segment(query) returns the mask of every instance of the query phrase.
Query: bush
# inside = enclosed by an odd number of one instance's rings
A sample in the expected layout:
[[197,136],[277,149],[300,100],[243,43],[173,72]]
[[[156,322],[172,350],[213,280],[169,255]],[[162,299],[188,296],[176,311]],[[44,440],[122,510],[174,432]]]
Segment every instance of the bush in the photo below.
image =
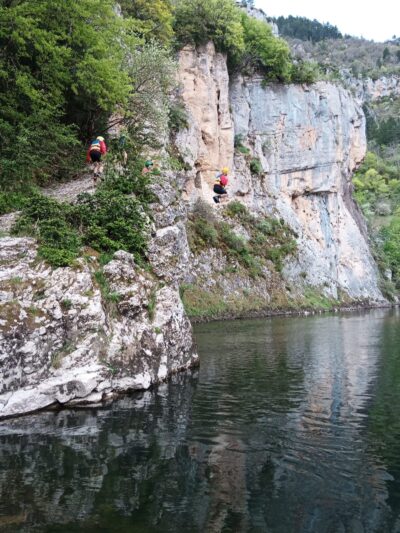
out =
[[242,53],[244,49],[243,27],[241,23],[241,11],[236,6],[234,0],[176,0],[174,29],[178,48],[190,43],[198,45],[213,41],[217,50],[225,52],[235,56]]
[[200,245],[207,244],[211,246],[216,246],[218,243],[218,233],[214,225],[208,221],[202,218],[197,218],[192,224],[192,228],[197,235],[201,240]]
[[354,175],[353,180],[355,191],[355,197],[358,203],[362,207],[364,214],[368,215],[374,212],[379,212],[379,205],[385,205],[388,212],[400,203],[400,172],[396,167],[373,153],[368,152],[362,165]]
[[380,236],[382,240],[381,251],[383,255],[383,259],[386,266],[392,270],[393,281],[397,283],[400,279],[400,215],[396,215],[392,220],[388,226],[383,228],[380,232]]
[[31,235],[37,238],[39,243],[39,255],[54,267],[71,265],[79,253],[82,245],[86,245],[101,253],[110,254],[121,249],[132,253],[139,262],[144,261],[147,244],[149,221],[148,206],[153,196],[148,191],[147,177],[143,176],[140,171],[142,164],[136,164],[117,181],[114,171],[109,173],[93,195],[87,193],[80,195],[75,205],[65,204],[39,194],[34,195],[25,203],[20,217],[14,226],[13,233]]
[[225,211],[228,216],[241,218],[244,215],[248,214],[248,211],[246,206],[240,202],[236,200],[229,203],[226,208]]
[[261,161],[257,158],[253,158],[250,163],[250,169],[251,173],[255,175],[259,175],[263,173],[263,169],[261,163]]
[[214,216],[207,216],[209,205],[203,210],[204,202],[200,202],[198,208],[193,212],[188,226],[189,232],[189,245],[194,253],[206,249],[210,246],[222,249],[226,255],[238,261],[247,271],[250,276],[255,277],[263,275],[263,270],[265,266],[265,260],[269,260],[274,264],[276,271],[281,271],[283,267],[283,261],[289,255],[295,253],[297,246],[293,233],[287,225],[282,221],[265,217],[256,217],[250,213],[245,205],[238,201],[232,201],[225,208],[225,215],[237,220],[246,230],[249,235],[248,239],[236,233],[227,222],[218,222]]
[[169,114],[169,127],[170,131],[175,132],[179,131],[179,130],[188,128],[189,125],[187,112],[184,104],[180,103],[176,103],[170,107]]
[[242,22],[244,38],[244,51],[240,54],[233,55],[231,62],[235,67],[250,73],[253,71],[261,71],[264,75],[266,80],[285,82],[290,81],[291,63],[290,49],[288,45],[285,41],[274,36],[271,27],[266,23],[249,16],[245,13],[242,13]]
[[305,61],[301,59],[296,59],[293,64],[291,70],[291,74],[290,78],[292,83],[300,83],[311,84],[315,82],[320,77],[320,73],[318,65],[319,64],[308,61]]
[[249,74],[257,71],[263,73],[267,81],[278,81],[283,82],[290,81],[292,65],[289,45],[283,40],[274,36],[270,24],[249,16],[237,6],[234,0],[177,0],[174,26],[178,48],[190,43],[198,45],[213,41],[217,50],[227,53],[229,70],[239,70]]
[[0,216],[14,211],[22,209],[26,205],[29,195],[29,191],[25,192],[14,192],[0,193]]

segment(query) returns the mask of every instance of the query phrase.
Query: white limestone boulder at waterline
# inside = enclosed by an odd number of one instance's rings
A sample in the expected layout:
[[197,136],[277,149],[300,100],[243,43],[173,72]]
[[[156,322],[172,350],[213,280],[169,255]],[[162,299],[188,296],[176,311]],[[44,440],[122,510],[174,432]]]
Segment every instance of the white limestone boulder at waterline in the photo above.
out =
[[96,260],[79,259],[74,267],[53,269],[38,260],[35,240],[22,238],[2,238],[0,242],[0,418],[26,413],[54,405],[98,402],[117,393],[146,388],[167,378],[170,374],[193,365],[198,361],[193,345],[191,326],[184,311],[177,288],[160,283],[137,267],[131,254],[119,251],[103,271],[109,293],[115,296],[111,299],[103,296],[94,275]]

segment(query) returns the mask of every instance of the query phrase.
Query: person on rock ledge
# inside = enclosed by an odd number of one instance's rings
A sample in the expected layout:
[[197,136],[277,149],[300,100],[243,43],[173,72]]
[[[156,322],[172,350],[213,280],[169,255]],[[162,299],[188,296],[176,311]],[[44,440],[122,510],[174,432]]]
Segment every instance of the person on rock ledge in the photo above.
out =
[[103,171],[102,156],[105,156],[107,152],[107,147],[104,139],[102,136],[98,136],[96,139],[91,142],[88,150],[86,159],[88,163],[92,163],[93,167],[93,180],[95,185],[96,185],[98,177],[100,177]]
[[228,195],[226,188],[228,184],[228,178],[229,168],[225,167],[221,169],[221,173],[217,174],[214,185],[213,190],[216,195],[212,197],[215,203],[220,203],[228,199],[227,195]]
[[142,174],[144,175],[150,172],[154,169],[154,164],[152,160],[147,160],[142,170]]

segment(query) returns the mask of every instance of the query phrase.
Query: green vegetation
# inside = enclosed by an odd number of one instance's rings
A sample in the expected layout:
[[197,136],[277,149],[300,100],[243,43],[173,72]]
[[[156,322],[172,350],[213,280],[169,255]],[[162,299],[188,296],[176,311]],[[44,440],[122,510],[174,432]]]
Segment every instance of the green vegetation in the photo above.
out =
[[245,47],[242,22],[241,17],[242,12],[235,4],[234,0],[176,0],[174,27],[176,40],[178,47],[191,43],[198,45],[205,44],[209,41],[213,41],[218,51],[228,52],[231,56],[240,56],[243,52]]
[[196,253],[207,247],[214,247],[222,249],[226,255],[240,264],[251,277],[264,276],[264,270],[269,260],[274,266],[276,271],[282,271],[284,258],[296,251],[296,242],[290,229],[282,222],[275,219],[264,217],[257,218],[250,214],[244,205],[236,201],[229,203],[225,210],[225,215],[244,227],[249,236],[248,240],[231,229],[232,224],[225,221],[216,220],[203,202],[198,201],[188,226],[189,236],[189,243],[192,250]]
[[174,133],[189,126],[187,112],[184,106],[185,105],[180,102],[171,105],[169,112],[169,128],[172,133]]
[[350,77],[371,78],[375,80],[383,76],[400,74],[400,43],[396,40],[384,43],[379,43],[361,38],[346,36],[342,38],[328,38],[315,42],[309,40],[285,36],[294,54],[296,60],[311,62],[329,79],[345,81]]
[[262,174],[263,170],[261,163],[261,161],[257,158],[253,158],[250,163],[250,170],[252,174],[258,175]]
[[294,67],[289,47],[283,39],[275,37],[269,24],[251,17],[238,7],[233,0],[177,0],[176,4],[174,26],[176,43],[179,48],[189,43],[198,45],[213,41],[218,50],[227,53],[230,70],[241,71],[250,74],[256,71],[262,73],[267,81],[291,82],[293,74],[297,81],[312,82],[309,70],[304,80],[301,76],[303,70],[300,66]]
[[0,161],[1,170],[0,183],[3,188],[22,188],[27,181],[36,178],[42,181],[57,174],[70,174],[76,171],[75,159],[81,157],[80,140],[101,128],[108,115],[116,106],[127,101],[130,90],[129,76],[123,66],[126,56],[122,43],[131,48],[138,43],[132,32],[132,22],[121,18],[115,13],[113,0],[72,0],[66,9],[64,0],[43,0],[36,2],[22,0],[18,2],[6,2],[0,9],[0,144],[1,148]]
[[[106,133],[108,127],[119,123],[126,128],[127,136],[126,149],[132,157],[136,156],[145,142],[147,146],[155,143],[162,128],[166,129],[168,120],[168,94],[175,81],[175,65],[164,45],[172,39],[172,13],[170,4],[161,0],[149,3],[142,0],[123,2],[125,17],[118,16],[114,0],[70,0],[67,9],[64,0],[42,0],[35,2],[21,0],[17,2],[5,2],[0,9],[0,184],[3,190],[24,191],[33,183],[41,185],[49,181],[71,178],[81,171],[85,163],[85,145],[94,134]],[[0,198],[0,213],[20,205],[14,201],[5,206]],[[109,125],[111,114],[116,120]]]
[[148,315],[151,322],[154,320],[156,307],[157,301],[157,291],[155,288],[151,293],[149,299],[147,307]]
[[328,39],[341,39],[342,35],[337,28],[337,27],[327,23],[322,24],[316,20],[311,20],[304,17],[292,16],[291,15],[287,17],[282,16],[272,19],[278,26],[280,35],[300,39],[306,41],[317,42]]
[[142,163],[138,162],[129,166],[123,175],[117,175],[113,172],[106,174],[104,180],[93,195],[87,194],[80,195],[76,203],[71,205],[37,194],[33,195],[23,207],[21,216],[17,221],[13,229],[14,234],[35,236],[39,243],[39,255],[55,267],[71,265],[77,257],[83,244],[101,253],[110,254],[118,250],[126,250],[134,254],[137,261],[143,262],[146,248],[149,219],[149,203],[154,199],[148,185],[150,177],[141,173]]
[[62,309],[66,311],[70,310],[72,306],[72,301],[69,299],[63,299],[60,304]]
[[223,289],[216,286],[211,290],[192,284],[187,284],[180,287],[180,293],[186,311],[189,317],[198,319],[217,318],[245,315],[253,311],[262,309],[266,307],[265,302],[261,298],[254,296],[250,299],[247,292],[243,290],[242,294],[231,294],[227,295]]
[[234,146],[237,151],[245,155],[249,155],[250,153],[250,149],[247,147],[243,145],[243,136],[240,134],[236,135],[235,134],[234,142]]
[[[370,150],[361,166],[355,174],[353,180],[355,191],[355,198],[367,219],[372,240],[374,254],[382,275],[381,284],[381,289],[387,298],[393,299],[400,290],[400,153],[400,121],[397,117],[400,111],[400,98],[390,97],[385,97],[369,103],[364,108],[367,120],[367,136]],[[385,57],[389,59],[389,52],[385,51]]]
[[[170,95],[176,83],[176,66],[170,51],[189,43],[202,44],[212,40],[218,49],[227,52],[230,68],[248,73],[261,72],[267,81],[292,81],[313,82],[316,72],[302,61],[293,62],[287,42],[274,36],[268,24],[250,17],[232,0],[123,0],[119,2],[123,17],[117,11],[114,0],[70,0],[67,10],[63,0],[19,1],[4,2],[0,8],[0,183],[3,191],[12,191],[15,196],[0,195],[0,214],[24,207],[26,197],[31,195],[31,186],[74,177],[82,172],[85,162],[84,152],[90,138],[100,133],[106,136],[108,129],[117,126],[122,128],[121,139],[111,142],[110,157],[127,152],[130,160],[136,158],[145,146],[157,147],[169,127],[173,133],[187,125],[186,113],[180,103],[170,103]],[[396,57],[389,49],[384,57]]]
[[[368,140],[373,144],[372,146],[376,152],[378,147],[397,147],[400,143],[400,119],[398,118],[400,114],[400,98],[390,97],[385,97],[376,101],[371,102],[364,106],[364,111],[366,115],[367,123],[367,132]],[[392,159],[392,154],[388,154],[390,159]],[[385,158],[387,154],[382,154]]]
[[374,245],[374,252],[382,274],[386,276],[386,271],[390,270],[392,274],[392,282],[386,278],[382,279],[382,290],[390,299],[394,293],[394,286],[398,291],[400,287],[400,167],[397,153],[392,161],[386,153],[386,160],[374,153],[369,152],[363,164],[355,174],[353,179],[356,200],[367,218]]
[[134,19],[136,23],[136,32],[143,38],[148,41],[156,40],[166,45],[170,44],[173,37],[173,19],[172,6],[170,0],[119,0],[123,15]]
[[0,216],[14,211],[22,209],[27,202],[31,191],[17,192],[10,192],[0,192]]
[[368,152],[362,165],[354,175],[353,182],[355,189],[355,198],[366,216],[379,215],[390,215],[400,203],[400,167],[384,160],[376,154]]
[[104,300],[107,302],[116,304],[120,301],[121,297],[119,293],[111,291],[109,283],[102,269],[96,271],[94,276],[97,283],[100,289],[101,294]]
[[196,320],[239,317],[253,315],[259,313],[264,314],[278,314],[282,311],[286,312],[290,309],[294,312],[309,311],[318,311],[327,312],[332,311],[340,306],[340,302],[323,294],[323,289],[315,287],[306,287],[301,297],[290,297],[283,287],[272,289],[270,294],[271,298],[267,301],[259,295],[255,289],[231,292],[227,294],[223,287],[217,285],[213,286],[211,290],[199,284],[185,284],[180,287],[181,297],[188,316]]

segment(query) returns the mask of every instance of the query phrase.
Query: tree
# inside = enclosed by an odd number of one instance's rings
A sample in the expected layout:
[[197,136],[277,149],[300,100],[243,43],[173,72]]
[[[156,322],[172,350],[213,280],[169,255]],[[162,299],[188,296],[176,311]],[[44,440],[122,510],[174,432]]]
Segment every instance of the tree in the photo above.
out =
[[137,32],[148,41],[157,39],[161,43],[165,45],[169,45],[173,37],[173,21],[172,6],[170,0],[118,0],[124,16],[133,17],[137,22]]
[[242,24],[244,32],[244,51],[234,59],[241,69],[254,69],[263,72],[267,80],[290,81],[291,63],[290,54],[290,50],[286,42],[275,37],[269,24],[248,16],[246,13],[242,13]]
[[384,62],[389,61],[391,57],[391,53],[388,47],[385,47],[383,51],[382,58]]
[[174,28],[178,47],[191,43],[199,45],[204,44],[212,40],[218,50],[234,55],[240,54],[244,50],[243,29],[241,22],[241,11],[236,5],[233,0],[177,0],[175,10],[175,15]]
[[155,42],[151,42],[136,50],[131,53],[128,72],[132,83],[130,96],[124,106],[117,115],[111,126],[118,124],[125,127],[129,135],[129,142],[131,151],[137,155],[143,146],[155,146],[160,144],[160,139],[166,138],[169,116],[170,94],[176,85],[176,70],[177,66],[167,50]]
[[310,20],[304,17],[297,17],[291,16],[285,17],[281,16],[273,20],[278,24],[280,34],[289,37],[297,38],[306,41],[317,42],[326,39],[342,39],[342,34],[338,31],[337,27],[327,23],[322,24],[316,20]]
[[0,7],[0,180],[3,186],[21,185],[40,175],[44,176],[59,172],[61,166],[73,168],[71,154],[74,144],[92,134],[106,119],[115,106],[126,102],[131,89],[129,76],[126,67],[127,51],[138,43],[138,39],[133,35],[134,25],[132,20],[125,20],[116,14],[113,0],[69,0],[67,10],[64,0],[18,0]]

